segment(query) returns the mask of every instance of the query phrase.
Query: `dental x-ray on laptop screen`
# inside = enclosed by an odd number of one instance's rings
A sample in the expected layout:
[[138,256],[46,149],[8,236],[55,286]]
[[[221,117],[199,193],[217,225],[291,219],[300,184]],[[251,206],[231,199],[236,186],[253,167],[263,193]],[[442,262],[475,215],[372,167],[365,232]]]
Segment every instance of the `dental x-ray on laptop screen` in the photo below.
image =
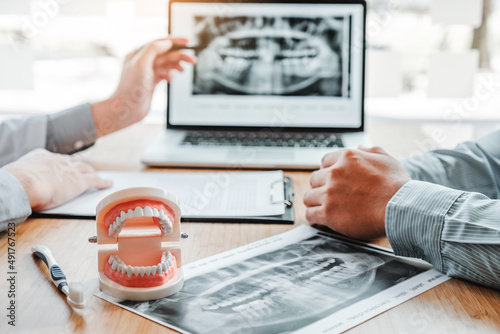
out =
[[318,167],[324,154],[340,147],[353,147],[370,142],[364,133],[364,47],[366,6],[364,1],[317,1],[313,2],[285,1],[256,2],[243,0],[215,1],[171,0],[169,10],[169,33],[173,36],[186,36],[194,46],[192,52],[199,58],[196,66],[186,66],[184,73],[176,73],[174,80],[168,87],[167,130],[148,150],[143,157],[145,164],[159,166],[197,166],[235,168],[289,168],[310,169]]

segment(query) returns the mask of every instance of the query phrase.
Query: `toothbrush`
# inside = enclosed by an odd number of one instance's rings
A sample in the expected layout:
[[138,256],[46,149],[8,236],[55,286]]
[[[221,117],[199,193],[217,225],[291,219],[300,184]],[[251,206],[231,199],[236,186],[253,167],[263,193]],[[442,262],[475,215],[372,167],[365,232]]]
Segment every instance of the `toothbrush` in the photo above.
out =
[[83,285],[80,283],[72,283],[69,287],[65,276],[60,266],[58,265],[49,248],[43,245],[35,245],[31,248],[33,255],[39,258],[46,264],[49,269],[52,281],[59,291],[63,293],[67,296],[67,303],[73,307],[81,309],[85,307],[85,302],[83,292]]

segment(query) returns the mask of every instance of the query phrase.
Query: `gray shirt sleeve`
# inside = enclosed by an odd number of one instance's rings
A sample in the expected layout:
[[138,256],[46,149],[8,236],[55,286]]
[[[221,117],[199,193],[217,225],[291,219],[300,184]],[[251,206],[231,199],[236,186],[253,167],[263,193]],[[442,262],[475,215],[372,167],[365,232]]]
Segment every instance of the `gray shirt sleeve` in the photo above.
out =
[[48,116],[47,129],[47,140],[46,147],[49,151],[66,154],[81,150],[87,148],[93,144],[97,137],[96,131],[91,111],[90,104],[85,104]]
[[31,213],[31,207],[23,187],[18,179],[8,172],[4,170],[0,169],[0,231],[6,230],[9,224],[17,224],[25,220]]
[[0,123],[0,167],[15,160],[36,148],[45,148],[50,151],[65,154],[74,152],[91,146],[95,141],[97,137],[90,106],[90,104],[85,104],[50,115],[35,116],[18,119],[8,120]]
[[46,146],[47,128],[47,115],[35,116],[26,118],[9,120],[0,123],[0,167],[17,159],[21,156],[36,148],[41,148]]
[[[97,137],[89,103],[85,104],[51,115],[36,116],[20,119],[10,120],[0,123],[0,167],[9,163],[36,148],[45,148],[56,153],[71,153],[85,148],[93,144]],[[18,223],[25,220],[31,213],[30,205],[21,183],[11,174],[4,170],[0,169],[0,231],[6,229],[9,223]]]

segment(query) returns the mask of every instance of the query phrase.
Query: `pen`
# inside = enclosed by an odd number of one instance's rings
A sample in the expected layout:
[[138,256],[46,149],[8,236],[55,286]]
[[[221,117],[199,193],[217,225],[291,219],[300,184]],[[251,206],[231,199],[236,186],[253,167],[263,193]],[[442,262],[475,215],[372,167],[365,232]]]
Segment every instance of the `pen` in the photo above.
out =
[[196,51],[202,49],[203,47],[199,45],[173,45],[171,49],[168,52],[184,50],[192,50]]

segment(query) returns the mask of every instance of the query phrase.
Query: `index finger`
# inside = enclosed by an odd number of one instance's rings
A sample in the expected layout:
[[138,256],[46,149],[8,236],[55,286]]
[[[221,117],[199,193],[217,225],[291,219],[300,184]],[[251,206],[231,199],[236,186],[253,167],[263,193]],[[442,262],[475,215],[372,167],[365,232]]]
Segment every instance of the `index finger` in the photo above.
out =
[[344,150],[336,150],[338,151],[334,151],[327,154],[322,158],[321,164],[321,168],[326,168],[331,166],[335,164],[339,159],[343,151]]
[[[146,52],[143,50],[148,48],[153,49],[157,46],[163,44],[169,44],[170,42],[170,47],[164,48],[163,46],[163,53],[167,53],[171,48],[173,45],[184,46],[190,41],[186,38],[180,37],[165,37],[167,38],[162,38],[154,40],[148,43],[141,46],[127,55],[129,58],[133,57],[139,53],[141,52],[144,53]],[[160,47],[162,46],[158,47],[156,48],[162,48]]]
[[144,46],[137,52],[136,56],[143,59],[147,63],[152,63],[157,56],[166,52],[172,48],[173,42],[170,38],[165,39],[159,39],[152,42]]
[[177,51],[173,52],[169,52],[160,56],[156,58],[153,64],[153,68],[156,69],[170,67],[174,67],[182,61],[192,64],[195,64],[197,60],[195,56],[190,55]]
[[169,38],[172,42],[175,45],[184,46],[190,41],[186,38],[182,37],[169,37]]
[[110,187],[114,184],[112,180],[104,179],[101,178],[98,173],[94,172],[95,173],[88,173],[83,175],[83,177],[85,184],[86,190],[96,187],[98,189],[105,189]]
[[328,169],[323,168],[313,172],[310,177],[310,186],[313,188],[317,188],[322,186],[326,184],[326,180],[328,175]]

